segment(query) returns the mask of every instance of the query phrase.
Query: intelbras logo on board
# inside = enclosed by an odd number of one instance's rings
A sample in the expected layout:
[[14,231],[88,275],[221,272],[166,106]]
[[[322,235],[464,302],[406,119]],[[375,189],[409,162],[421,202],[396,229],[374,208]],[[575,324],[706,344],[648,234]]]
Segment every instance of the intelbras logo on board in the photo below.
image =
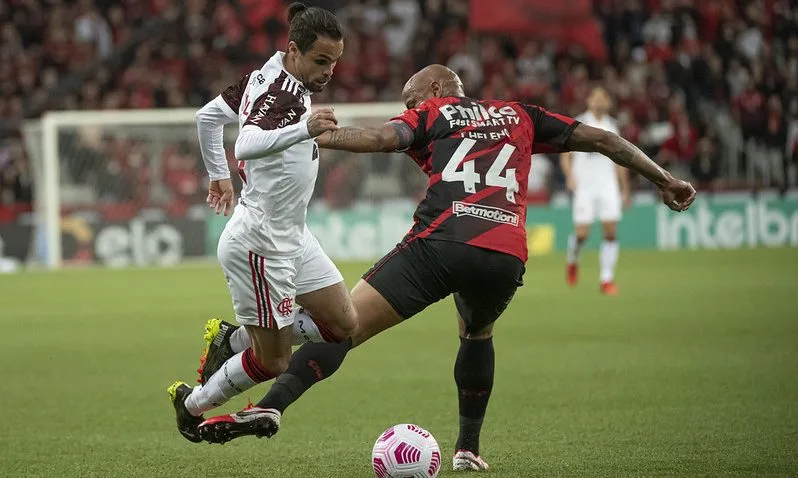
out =
[[493,222],[517,226],[520,220],[518,214],[499,208],[481,205],[466,203],[459,201],[452,202],[452,209],[453,213],[456,217],[465,216],[475,217]]

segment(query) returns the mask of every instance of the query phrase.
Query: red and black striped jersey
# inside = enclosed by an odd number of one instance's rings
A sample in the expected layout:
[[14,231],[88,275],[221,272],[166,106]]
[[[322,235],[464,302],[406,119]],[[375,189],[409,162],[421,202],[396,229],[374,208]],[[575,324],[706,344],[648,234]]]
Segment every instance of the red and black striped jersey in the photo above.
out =
[[571,118],[549,112],[537,106],[507,101],[486,101],[463,97],[430,98],[416,108],[408,110],[391,121],[400,121],[412,128],[413,138],[407,153],[429,177],[426,196],[417,208],[408,238],[425,238],[459,242],[516,256],[523,261],[527,261],[526,218],[526,194],[532,154],[562,152],[578,122]]

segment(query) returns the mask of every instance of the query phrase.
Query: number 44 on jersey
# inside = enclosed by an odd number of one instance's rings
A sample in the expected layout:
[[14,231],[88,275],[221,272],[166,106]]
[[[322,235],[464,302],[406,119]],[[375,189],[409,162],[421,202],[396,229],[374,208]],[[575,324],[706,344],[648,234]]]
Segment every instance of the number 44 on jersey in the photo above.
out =
[[[448,182],[462,182],[467,193],[476,193],[476,184],[482,184],[482,178],[475,170],[474,159],[465,161],[468,154],[476,143],[474,139],[467,138],[462,140],[460,144],[442,171],[441,180]],[[506,197],[509,202],[516,203],[515,195],[519,190],[514,167],[504,170],[516,147],[510,144],[505,144],[491,165],[484,179],[484,185],[491,187],[501,187],[506,189]]]

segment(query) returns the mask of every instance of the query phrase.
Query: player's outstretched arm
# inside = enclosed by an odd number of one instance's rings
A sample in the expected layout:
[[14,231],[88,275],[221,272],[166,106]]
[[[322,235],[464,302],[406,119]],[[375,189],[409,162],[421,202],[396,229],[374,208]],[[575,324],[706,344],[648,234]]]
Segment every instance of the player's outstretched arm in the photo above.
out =
[[320,148],[342,150],[362,153],[371,152],[393,152],[406,150],[412,142],[413,132],[408,125],[400,121],[393,121],[376,128],[344,127],[337,130],[325,132],[316,139]]
[[234,204],[234,194],[226,156],[223,145],[224,125],[238,121],[238,114],[225,101],[221,95],[209,102],[198,111],[195,116],[201,153],[210,180],[206,202],[217,214],[222,213],[226,216],[231,212]]
[[675,178],[668,172],[659,166],[638,148],[617,134],[601,129],[579,124],[574,130],[565,145],[567,149],[572,151],[597,152],[606,156],[619,165],[634,170],[656,185],[661,190],[663,202],[670,208],[677,211],[684,211],[692,204],[696,194],[695,190],[689,183]]
[[[259,111],[253,108],[253,112],[244,124],[240,132],[235,145],[235,155],[237,160],[242,161],[257,160],[281,152],[298,143],[318,136],[326,131],[337,129],[337,119],[332,108],[321,108],[315,111],[307,121],[298,121],[301,113],[296,110],[299,105],[294,98],[290,97],[286,102],[288,103],[287,112],[282,115],[275,113],[278,109],[273,107],[267,100],[257,106],[263,110]],[[278,93],[276,102],[287,96],[287,93]]]

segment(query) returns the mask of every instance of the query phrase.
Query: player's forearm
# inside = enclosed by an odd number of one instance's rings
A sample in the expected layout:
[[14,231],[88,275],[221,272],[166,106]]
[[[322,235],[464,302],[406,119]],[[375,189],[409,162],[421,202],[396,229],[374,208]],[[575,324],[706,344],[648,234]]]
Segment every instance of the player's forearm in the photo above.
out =
[[224,125],[236,121],[236,114],[223,101],[219,96],[197,111],[195,117],[201,153],[205,166],[211,180],[228,179],[230,175],[223,144]]
[[599,151],[617,164],[635,171],[659,187],[663,187],[673,180],[672,175],[653,161],[649,157],[633,144],[618,135],[613,133],[608,133],[609,137],[603,151]]
[[614,133],[580,124],[573,132],[566,146],[573,151],[598,152],[606,156],[617,164],[635,171],[658,186],[663,187],[675,179],[665,170],[658,165],[639,149],[627,140]]
[[271,130],[264,130],[254,125],[248,125],[242,128],[235,145],[235,155],[237,160],[246,161],[260,159],[281,152],[298,143],[311,138],[308,129],[306,120],[293,125]]
[[376,152],[390,152],[395,151],[396,145],[386,140],[380,129],[374,128],[344,127],[337,130],[325,132],[316,139],[319,147],[327,149],[342,150],[359,153]]

